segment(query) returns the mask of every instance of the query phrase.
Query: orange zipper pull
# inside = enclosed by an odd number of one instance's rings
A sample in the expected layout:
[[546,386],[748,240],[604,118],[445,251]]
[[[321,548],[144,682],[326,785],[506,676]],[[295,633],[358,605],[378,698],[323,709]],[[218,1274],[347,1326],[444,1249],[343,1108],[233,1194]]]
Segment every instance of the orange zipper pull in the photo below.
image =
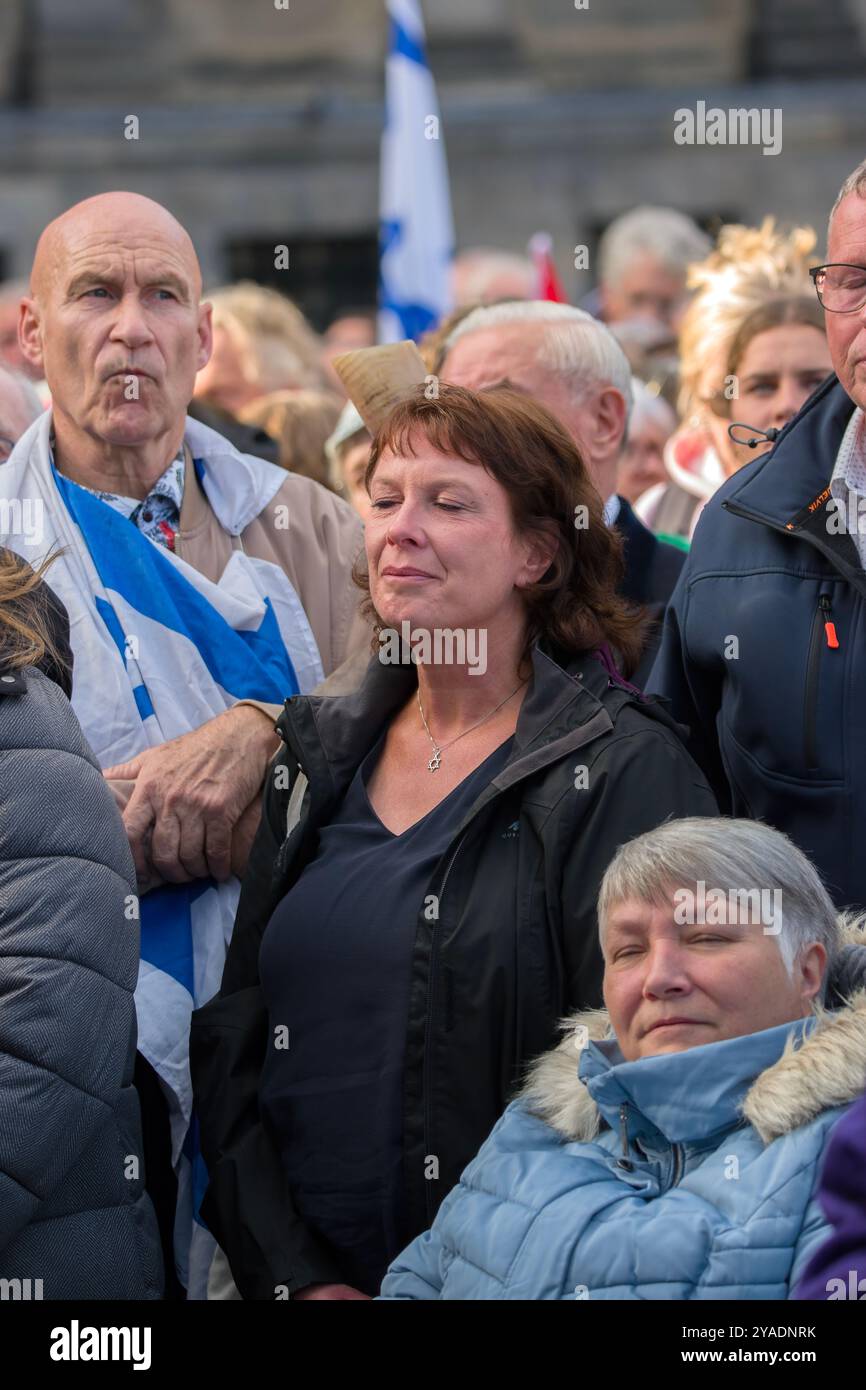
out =
[[822,595],[820,601],[820,605],[825,615],[824,627],[826,640],[828,648],[837,650],[840,646],[834,623],[830,617],[831,608],[830,603],[829,596]]

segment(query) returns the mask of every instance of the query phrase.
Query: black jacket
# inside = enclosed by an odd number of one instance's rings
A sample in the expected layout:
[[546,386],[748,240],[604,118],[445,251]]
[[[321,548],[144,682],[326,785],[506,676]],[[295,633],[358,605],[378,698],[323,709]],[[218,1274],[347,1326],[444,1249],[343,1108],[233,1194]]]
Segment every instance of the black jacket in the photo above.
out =
[[[600,661],[588,654],[563,666],[535,648],[532,682],[521,710],[510,760],[479,798],[455,834],[418,907],[406,1041],[404,1085],[404,1168],[408,1240],[430,1225],[436,1210],[503,1110],[527,1061],[553,1044],[562,1015],[600,1001],[602,962],[597,943],[595,901],[603,873],[618,845],[672,816],[716,815],[715,801],[666,712],[610,679]],[[317,830],[331,818],[362,759],[416,686],[415,667],[386,667],[373,660],[360,690],[346,697],[297,697],[288,701],[278,726],[287,746],[274,765],[288,769],[287,790],[268,778],[262,826],[252,852],[219,996],[192,1016],[191,1060],[202,1145],[211,1180],[202,1213],[227,1255],[244,1298],[273,1299],[276,1287],[345,1281],[336,1260],[294,1214],[276,1148],[258,1117],[257,1089],[268,1039],[268,1020],[258,983],[258,948],[273,909],[317,851]]]
[[619,497],[620,506],[615,525],[624,541],[625,575],[619,590],[622,596],[644,607],[649,618],[641,660],[631,680],[639,687],[644,688],[652,668],[660,642],[664,613],[685,562],[685,552],[660,539],[641,522],[625,498]]
[[728,814],[762,819],[787,833],[816,864],[837,904],[866,907],[866,857],[861,850],[866,812],[866,576],[851,536],[838,532],[838,515],[829,505],[829,485],[838,449],[855,405],[832,376],[785,429],[772,451],[730,478],[704,508],[687,562],[668,611],[661,649],[649,686],[670,698],[677,718],[691,727],[693,748]]

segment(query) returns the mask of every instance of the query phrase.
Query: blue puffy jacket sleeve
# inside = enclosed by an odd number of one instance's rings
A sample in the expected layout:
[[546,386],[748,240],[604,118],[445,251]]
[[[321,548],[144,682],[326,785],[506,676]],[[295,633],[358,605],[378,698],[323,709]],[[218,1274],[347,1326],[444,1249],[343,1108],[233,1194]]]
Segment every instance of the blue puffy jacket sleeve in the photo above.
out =
[[442,1243],[434,1223],[434,1227],[422,1233],[393,1261],[384,1279],[378,1301],[438,1300],[441,1296],[442,1284],[441,1263]]

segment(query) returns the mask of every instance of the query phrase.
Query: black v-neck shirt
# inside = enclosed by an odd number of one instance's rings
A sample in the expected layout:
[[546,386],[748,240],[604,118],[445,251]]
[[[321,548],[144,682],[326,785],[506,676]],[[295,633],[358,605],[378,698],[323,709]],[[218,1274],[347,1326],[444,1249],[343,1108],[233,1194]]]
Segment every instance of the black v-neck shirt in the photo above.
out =
[[[398,836],[385,828],[370,804],[366,788],[382,750],[384,735],[359,766],[335,819],[320,831],[317,854],[273,913],[261,942],[260,977],[270,1016],[270,1041],[260,1088],[260,1110],[277,1143],[298,1214],[331,1247],[344,1271],[344,1281],[371,1295],[376,1293],[388,1265],[407,1242],[402,1219],[402,1077],[409,1002],[410,971],[417,922],[433,872],[467,811],[508,760],[514,737],[503,743],[430,812]],[[417,777],[436,776],[420,765]]]

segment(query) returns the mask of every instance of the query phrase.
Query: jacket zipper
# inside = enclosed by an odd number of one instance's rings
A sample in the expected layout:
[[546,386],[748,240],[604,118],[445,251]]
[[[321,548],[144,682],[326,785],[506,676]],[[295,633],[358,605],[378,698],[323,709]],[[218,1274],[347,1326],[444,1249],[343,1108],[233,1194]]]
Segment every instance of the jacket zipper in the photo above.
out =
[[[436,973],[444,892],[453,866],[470,826],[474,824],[481,810],[486,811],[503,793],[517,785],[521,778],[510,784],[488,800],[472,817],[461,833],[453,849],[438,890],[438,914],[434,926],[431,947],[429,982],[427,993],[422,1081],[424,1096],[424,1144],[425,1156],[431,1152],[432,1121],[432,1049],[431,1045],[436,988]],[[434,1195],[431,1182],[426,1182],[425,1187],[425,1206],[431,1225],[435,1216]],[[585,739],[575,744],[574,751],[589,740]]]
[[832,619],[830,596],[822,592],[813,619],[809,645],[804,708],[804,755],[807,770],[816,770],[819,766],[817,742],[817,692],[820,667],[821,631],[823,626],[825,643],[829,649],[838,649],[840,645]]
[[620,1138],[622,1150],[622,1155],[617,1161],[617,1167],[629,1172],[633,1171],[633,1164],[629,1157],[628,1118],[628,1104],[624,1101],[620,1106],[619,1112]]
[[675,1143],[672,1147],[673,1159],[674,1164],[671,1185],[673,1187],[677,1186],[682,1175],[683,1163],[683,1148],[679,1145]]
[[[466,827],[454,847],[438,891],[438,908],[432,934],[429,982],[427,993],[423,1072],[424,1116],[424,1137],[425,1159],[429,1151],[432,1132],[432,1037],[437,975],[436,970],[440,932],[441,910],[444,892],[452,867],[466,836]],[[432,1225],[435,1215],[433,1184],[428,1181],[425,1185],[425,1203],[428,1219]]]

